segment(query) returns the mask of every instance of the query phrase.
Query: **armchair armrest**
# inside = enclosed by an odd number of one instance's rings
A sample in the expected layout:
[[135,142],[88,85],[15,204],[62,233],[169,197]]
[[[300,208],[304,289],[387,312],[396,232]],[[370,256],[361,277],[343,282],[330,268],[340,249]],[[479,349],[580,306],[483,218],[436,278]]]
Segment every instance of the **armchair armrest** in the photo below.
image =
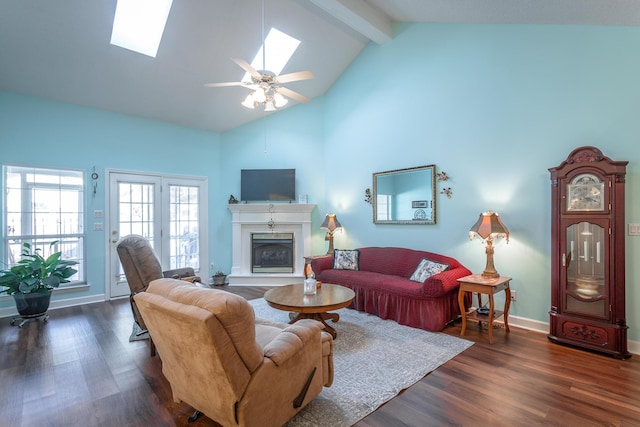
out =
[[189,267],[181,268],[163,271],[163,278],[172,278],[181,280],[189,282],[202,282],[201,277],[195,275],[194,269]]
[[319,335],[323,325],[317,321],[309,319],[303,319],[288,327],[283,330],[270,342],[264,348],[264,356],[272,360],[277,367],[286,362],[289,358],[298,353],[314,336]]

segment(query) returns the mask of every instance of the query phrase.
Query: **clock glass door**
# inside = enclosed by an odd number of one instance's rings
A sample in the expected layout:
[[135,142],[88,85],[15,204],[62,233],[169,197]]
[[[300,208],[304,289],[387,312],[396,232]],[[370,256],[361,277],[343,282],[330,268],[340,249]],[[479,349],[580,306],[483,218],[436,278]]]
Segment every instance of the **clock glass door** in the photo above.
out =
[[584,221],[566,226],[566,249],[564,260],[566,271],[565,297],[566,311],[578,314],[583,314],[605,318],[608,316],[608,299],[607,274],[605,266],[608,255],[608,239],[605,239],[605,227],[592,222]]

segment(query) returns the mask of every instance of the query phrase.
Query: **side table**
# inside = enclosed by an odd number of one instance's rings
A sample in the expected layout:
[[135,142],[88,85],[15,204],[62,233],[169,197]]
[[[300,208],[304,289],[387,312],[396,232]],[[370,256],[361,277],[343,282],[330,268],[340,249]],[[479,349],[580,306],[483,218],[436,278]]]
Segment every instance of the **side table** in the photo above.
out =
[[[508,318],[508,314],[511,298],[511,294],[509,286],[511,278],[502,276],[495,278],[491,278],[485,277],[480,274],[474,274],[458,279],[459,289],[458,301],[462,319],[461,336],[465,335],[467,317],[480,321],[488,321],[489,343],[493,344],[493,320],[503,314],[505,332],[509,333]],[[464,300],[465,292],[477,293],[480,306],[481,304],[481,294],[488,294],[489,298],[489,311],[488,315],[482,315],[476,312],[467,314],[464,304]],[[504,311],[494,311],[494,294],[504,290],[505,292],[505,298]]]

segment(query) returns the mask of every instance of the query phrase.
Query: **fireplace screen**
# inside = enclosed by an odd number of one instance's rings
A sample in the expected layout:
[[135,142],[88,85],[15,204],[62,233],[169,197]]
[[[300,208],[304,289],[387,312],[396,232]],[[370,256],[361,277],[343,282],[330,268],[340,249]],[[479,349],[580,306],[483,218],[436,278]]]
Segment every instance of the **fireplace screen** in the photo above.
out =
[[293,260],[294,244],[293,233],[251,233],[252,253],[252,273],[294,273],[294,268]]

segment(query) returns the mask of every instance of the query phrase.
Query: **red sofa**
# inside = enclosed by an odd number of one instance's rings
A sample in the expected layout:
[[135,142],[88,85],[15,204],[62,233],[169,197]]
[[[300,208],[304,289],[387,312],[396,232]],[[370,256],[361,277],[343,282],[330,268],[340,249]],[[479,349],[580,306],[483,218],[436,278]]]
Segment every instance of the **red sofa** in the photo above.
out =
[[[350,307],[376,315],[383,319],[392,319],[400,324],[431,331],[441,331],[446,324],[458,318],[460,314],[457,297],[458,293],[458,279],[473,273],[455,259],[434,253],[403,248],[389,247],[368,247],[358,249],[359,254],[358,270],[334,269],[334,256],[329,256],[312,259],[311,266],[317,280],[326,283],[338,284],[354,290],[355,297]],[[423,258],[450,266],[447,270],[432,276],[420,283],[409,279]]]

